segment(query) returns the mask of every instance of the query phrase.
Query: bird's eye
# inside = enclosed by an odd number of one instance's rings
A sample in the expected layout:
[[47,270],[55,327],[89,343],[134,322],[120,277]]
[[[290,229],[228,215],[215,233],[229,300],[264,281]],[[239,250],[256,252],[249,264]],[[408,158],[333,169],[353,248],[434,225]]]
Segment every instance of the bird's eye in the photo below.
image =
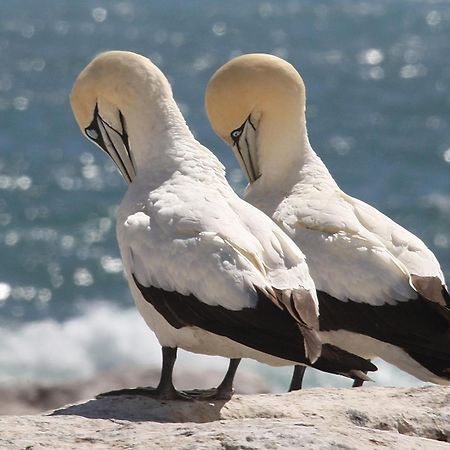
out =
[[233,140],[237,140],[241,135],[242,133],[242,129],[240,128],[241,129],[236,129],[231,132],[231,137]]
[[92,128],[86,128],[86,130],[85,131],[87,136],[92,139],[95,140],[98,138],[98,134],[96,130]]

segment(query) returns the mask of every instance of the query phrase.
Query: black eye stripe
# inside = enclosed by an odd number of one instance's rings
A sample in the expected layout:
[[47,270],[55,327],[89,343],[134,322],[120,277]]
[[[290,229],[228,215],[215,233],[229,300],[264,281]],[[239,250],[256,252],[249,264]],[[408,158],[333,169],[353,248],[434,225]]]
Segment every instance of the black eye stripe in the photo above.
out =
[[234,130],[230,133],[230,135],[234,143],[238,143],[239,140],[241,136],[246,123],[245,121],[240,127]]
[[93,128],[86,128],[85,131],[88,137],[93,140],[97,140],[99,136],[97,131]]
[[95,108],[92,122],[84,130],[87,137],[98,144],[104,151],[106,151],[102,135],[99,126],[98,120],[99,118],[98,106],[97,103]]
[[243,132],[245,126],[247,122],[248,122],[255,132],[256,130],[256,126],[252,123],[251,119],[251,115],[249,115],[242,125],[238,128],[234,129],[230,134],[231,139],[233,140],[234,144],[237,144]]
[[128,139],[128,135],[126,131],[125,120],[120,110],[119,111],[119,116],[122,128],[122,132],[118,131],[101,117],[98,110],[98,104],[96,104],[95,108],[92,122],[89,126],[85,128],[85,133],[87,137],[103,147],[104,142],[100,128],[100,123],[105,130],[108,128],[113,131],[120,136],[126,148],[129,155],[130,155],[130,152]]
[[136,172],[134,160],[130,148],[129,138],[127,133],[125,119],[121,111],[119,109],[119,117],[122,130],[121,132],[116,129],[102,118],[99,113],[98,104],[96,104],[92,122],[84,130],[87,137],[98,145],[104,152],[108,154],[119,167],[119,169],[124,177],[128,182],[132,182],[132,178],[128,172],[127,167],[120,152],[115,145],[114,140],[110,134],[112,132],[119,136],[125,148],[126,153],[134,173]]

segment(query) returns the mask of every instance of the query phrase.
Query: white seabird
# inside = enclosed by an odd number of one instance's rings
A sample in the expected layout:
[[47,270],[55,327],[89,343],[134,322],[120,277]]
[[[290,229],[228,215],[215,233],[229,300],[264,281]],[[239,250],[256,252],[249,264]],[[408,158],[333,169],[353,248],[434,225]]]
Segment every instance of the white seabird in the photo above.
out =
[[229,370],[217,393],[219,398],[229,398],[239,358],[248,357],[273,365],[291,365],[293,361],[359,379],[365,377],[360,371],[377,369],[370,362],[327,345],[322,347],[318,335],[318,310],[315,289],[302,253],[271,219],[236,195],[226,181],[223,166],[211,152],[194,139],[173,97],[170,84],[160,70],[145,57],[133,53],[116,51],[100,54],[79,74],[71,94],[72,109],[83,134],[110,155],[130,185],[117,213],[117,236],[126,274],[136,305],[148,325],[155,333],[163,349],[163,367],[160,384],[156,390],[142,389],[139,393],[166,398],[181,397],[172,384],[172,372],[178,347],[197,353],[223,356],[232,359]]
[[[318,294],[320,309],[321,340],[369,359],[377,356],[422,380],[440,384],[450,384],[450,298],[438,260],[421,240],[371,206],[342,192],[311,146],[307,134],[305,114],[305,87],[302,79],[293,66],[278,57],[262,54],[239,56],[224,65],[213,75],[206,90],[205,103],[208,116],[214,130],[232,149],[249,181],[244,198],[272,217],[299,246],[305,254]],[[294,375],[293,386],[301,387],[301,372]]]

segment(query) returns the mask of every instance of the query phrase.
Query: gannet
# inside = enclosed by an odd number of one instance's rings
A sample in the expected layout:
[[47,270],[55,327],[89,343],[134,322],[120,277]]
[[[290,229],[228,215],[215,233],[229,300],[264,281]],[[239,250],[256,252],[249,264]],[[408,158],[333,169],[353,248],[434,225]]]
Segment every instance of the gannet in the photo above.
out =
[[295,362],[364,380],[363,370],[377,370],[371,363],[328,345],[322,347],[318,334],[318,304],[314,286],[302,253],[286,234],[267,216],[238,197],[227,183],[224,168],[215,156],[193,137],[173,97],[170,85],[161,71],[145,57],[130,52],[114,51],[98,55],[78,76],[71,94],[71,106],[82,133],[113,159],[129,186],[117,212],[117,237],[127,279],[137,307],[147,324],[155,333],[162,347],[163,363],[160,383],[156,390],[141,389],[138,393],[165,398],[185,397],[172,385],[172,372],[178,347],[197,353],[223,356],[231,359],[229,371],[215,394],[220,398],[231,397],[233,378],[240,358],[247,357],[272,365],[290,365]]
[[[371,206],[342,192],[308,141],[305,114],[305,88],[302,78],[292,65],[277,57],[264,54],[251,54],[237,57],[224,65],[213,75],[206,89],[205,106],[212,128],[232,149],[249,182],[244,195],[245,200],[267,213],[299,246],[304,253],[317,290],[320,308],[320,335],[322,340],[368,359],[379,357],[422,380],[440,384],[450,384],[450,298],[441,268],[435,256],[420,239]],[[291,388],[300,388],[303,370],[295,370]]]

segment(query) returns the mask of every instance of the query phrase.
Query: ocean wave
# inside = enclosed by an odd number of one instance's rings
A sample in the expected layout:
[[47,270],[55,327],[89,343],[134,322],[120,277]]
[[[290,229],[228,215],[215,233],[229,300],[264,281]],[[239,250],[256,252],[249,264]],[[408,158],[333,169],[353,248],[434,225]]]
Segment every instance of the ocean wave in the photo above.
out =
[[[61,322],[49,319],[27,323],[18,327],[6,327],[0,330],[0,382],[33,381],[55,382],[91,376],[102,371],[121,366],[160,366],[160,346],[155,336],[148,328],[134,308],[122,309],[109,305],[104,302],[96,302],[85,310],[80,316]],[[201,366],[227,367],[224,358],[203,357],[180,352],[177,367],[192,363],[192,358],[195,358],[195,364]]]
[[[24,382],[38,381],[50,383],[93,376],[106,370],[119,367],[146,366],[161,366],[160,346],[155,336],[148,328],[134,308],[122,309],[104,302],[94,302],[79,316],[63,322],[59,322],[50,319],[26,323],[18,327],[9,326],[0,330],[0,383]],[[246,370],[257,372],[265,378],[274,391],[285,391],[288,385],[292,369],[288,367],[284,368],[271,368],[252,361],[244,361],[243,366]],[[210,368],[226,370],[227,360],[219,357],[203,356],[180,351],[176,367],[204,370]],[[379,372],[370,376],[380,385],[401,386],[409,386],[421,384],[416,379],[384,363],[379,361]],[[315,370],[308,370],[305,379],[305,387],[320,386],[349,386],[351,381],[341,377],[325,374]]]

